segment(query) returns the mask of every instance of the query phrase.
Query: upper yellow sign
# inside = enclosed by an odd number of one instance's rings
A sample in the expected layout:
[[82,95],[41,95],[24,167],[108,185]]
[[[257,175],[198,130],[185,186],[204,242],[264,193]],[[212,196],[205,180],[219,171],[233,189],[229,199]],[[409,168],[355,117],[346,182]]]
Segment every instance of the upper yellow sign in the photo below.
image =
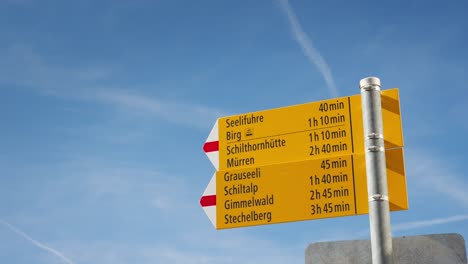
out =
[[[345,97],[298,105],[220,118],[218,122],[219,130],[219,170],[265,165],[345,155],[364,152],[364,142],[362,112],[360,95]],[[403,142],[398,89],[382,90],[382,108],[385,143],[385,148],[402,147]]]

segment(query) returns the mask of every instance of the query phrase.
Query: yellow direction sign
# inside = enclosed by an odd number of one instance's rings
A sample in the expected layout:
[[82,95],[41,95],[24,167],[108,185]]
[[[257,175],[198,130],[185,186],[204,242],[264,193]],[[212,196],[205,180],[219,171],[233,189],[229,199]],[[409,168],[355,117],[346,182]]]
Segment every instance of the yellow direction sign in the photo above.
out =
[[[207,213],[217,229],[221,229],[324,218],[364,214],[368,213],[368,202],[365,161],[364,153],[363,154],[345,155],[286,163],[235,169],[224,170],[216,172],[215,187],[213,187],[214,195],[205,193],[200,202],[204,208],[210,207],[214,209]],[[394,210],[404,210],[408,208],[403,157],[403,148],[386,150],[390,208]]]
[[[361,100],[360,94],[352,96],[345,97],[298,105],[225,117],[218,120],[204,147],[205,151],[216,168],[220,170],[251,167],[337,156],[349,155],[355,153],[364,153],[364,142]],[[381,92],[385,148],[403,147],[403,142],[398,89],[389,89]]]

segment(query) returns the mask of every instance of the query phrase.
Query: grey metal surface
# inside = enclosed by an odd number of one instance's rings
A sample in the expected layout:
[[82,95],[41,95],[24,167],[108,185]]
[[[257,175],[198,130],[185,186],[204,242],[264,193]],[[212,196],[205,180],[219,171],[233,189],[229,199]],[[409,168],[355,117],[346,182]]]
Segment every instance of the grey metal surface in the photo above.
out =
[[380,86],[380,79],[373,77],[368,77],[360,81],[365,142],[366,158],[367,185],[369,197],[369,214],[371,243],[372,261],[373,264],[393,264],[392,257],[392,244],[390,214],[386,170],[383,128]]
[[[467,264],[466,246],[464,238],[458,234],[431,234],[433,235],[410,236],[393,238],[393,260],[395,264]],[[352,240],[348,241],[322,242],[310,244],[306,250],[305,255],[305,264],[372,264],[370,240]]]

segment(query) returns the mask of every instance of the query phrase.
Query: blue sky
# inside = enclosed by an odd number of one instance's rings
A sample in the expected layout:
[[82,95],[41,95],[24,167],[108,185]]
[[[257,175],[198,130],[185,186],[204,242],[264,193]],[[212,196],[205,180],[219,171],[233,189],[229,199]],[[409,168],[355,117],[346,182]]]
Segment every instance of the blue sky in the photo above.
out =
[[380,76],[384,88],[399,87],[405,142],[405,159],[410,210],[391,214],[393,236],[441,233],[458,233],[468,238],[468,179],[466,174],[468,94],[466,88],[468,67],[466,1],[344,1],[143,1],[63,1],[5,0],[0,2],[0,256],[5,263],[73,264],[168,263],[303,263],[306,246],[311,242],[369,238],[367,215],[215,231],[198,202],[215,169],[201,149],[215,120],[223,116],[357,94],[359,80],[368,76]]

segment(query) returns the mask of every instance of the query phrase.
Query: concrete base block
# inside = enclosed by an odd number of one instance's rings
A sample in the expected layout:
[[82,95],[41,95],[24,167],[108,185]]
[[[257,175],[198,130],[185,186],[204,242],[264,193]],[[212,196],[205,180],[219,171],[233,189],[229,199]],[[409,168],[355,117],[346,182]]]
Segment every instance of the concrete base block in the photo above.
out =
[[[432,235],[408,236],[393,238],[393,246],[394,264],[467,264],[467,259],[465,241],[461,235],[457,234],[436,234]],[[322,242],[310,244],[306,250],[305,264],[372,264],[370,240],[352,240],[350,241]]]

